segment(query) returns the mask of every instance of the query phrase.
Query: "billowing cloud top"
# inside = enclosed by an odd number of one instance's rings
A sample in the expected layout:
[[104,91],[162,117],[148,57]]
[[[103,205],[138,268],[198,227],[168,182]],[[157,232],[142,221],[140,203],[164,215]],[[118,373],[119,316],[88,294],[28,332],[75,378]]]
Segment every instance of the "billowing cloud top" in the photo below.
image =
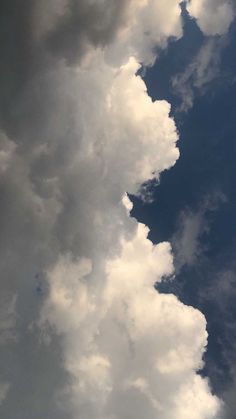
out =
[[23,1],[20,6],[5,0],[1,17],[2,37],[0,164],[1,214],[1,268],[3,309],[0,313],[2,378],[0,384],[1,417],[19,419],[23,417],[42,418],[121,419],[125,418],[200,419],[216,419],[220,409],[220,401],[211,394],[209,383],[196,372],[201,368],[207,337],[205,319],[200,312],[179,302],[176,297],[161,295],[153,287],[154,283],[173,273],[171,249],[167,242],[155,246],[147,239],[148,230],[129,217],[130,204],[126,192],[137,193],[141,184],[148,179],[157,178],[162,171],[174,165],[179,155],[176,143],[178,137],[174,122],[169,116],[170,106],[166,101],[152,101],[138,72],[141,65],[151,64],[155,58],[157,49],[166,47],[169,37],[181,37],[181,12],[178,0],[121,0]]

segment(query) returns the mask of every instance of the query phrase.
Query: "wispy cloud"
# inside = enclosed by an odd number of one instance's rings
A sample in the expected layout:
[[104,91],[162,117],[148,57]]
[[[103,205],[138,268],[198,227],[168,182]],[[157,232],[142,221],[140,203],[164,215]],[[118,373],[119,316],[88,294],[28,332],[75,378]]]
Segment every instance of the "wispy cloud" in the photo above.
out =
[[197,54],[183,72],[173,77],[172,82],[173,91],[174,91],[176,95],[180,97],[181,103],[178,110],[181,112],[187,112],[193,106],[195,98],[204,94],[211,88],[211,83],[214,81],[221,80],[222,75],[220,70],[221,68],[221,54],[227,43],[227,36],[219,37],[210,37],[206,39]]

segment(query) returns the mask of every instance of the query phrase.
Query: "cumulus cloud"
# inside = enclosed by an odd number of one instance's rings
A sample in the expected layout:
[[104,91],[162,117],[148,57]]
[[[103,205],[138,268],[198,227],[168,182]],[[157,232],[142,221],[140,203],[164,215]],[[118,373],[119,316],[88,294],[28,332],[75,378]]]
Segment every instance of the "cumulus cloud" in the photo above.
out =
[[142,225],[138,225],[133,236],[129,239],[121,238],[121,254],[107,261],[104,280],[98,290],[94,289],[92,267],[88,260],[71,260],[70,256],[62,257],[48,273],[51,289],[43,314],[46,318],[64,338],[65,352],[65,366],[70,373],[72,378],[70,393],[75,418],[79,411],[80,418],[91,417],[144,417],[181,418],[188,418],[193,409],[195,418],[215,418],[219,408],[219,401],[211,395],[207,381],[195,373],[202,365],[202,356],[206,343],[205,319],[200,312],[179,302],[175,296],[158,294],[153,287],[154,282],[173,272],[172,258],[169,243],[161,243],[154,247],[147,238],[148,230]]
[[0,110],[1,134],[0,138],[1,250],[0,268],[4,293],[9,297],[8,309],[4,311],[9,330],[17,330],[17,339],[8,339],[0,354],[4,380],[10,386],[0,410],[4,418],[20,419],[24,417],[45,418],[143,418],[182,419],[194,414],[194,419],[216,419],[221,403],[212,395],[208,381],[198,375],[207,338],[205,320],[201,313],[180,303],[175,297],[158,294],[153,287],[154,282],[174,273],[170,245],[166,242],[154,247],[147,238],[148,230],[127,215],[130,205],[125,192],[138,193],[141,184],[148,179],[158,178],[160,173],[174,165],[179,155],[176,145],[178,138],[174,121],[169,117],[170,105],[165,101],[152,101],[138,72],[141,65],[152,64],[156,48],[165,48],[169,36],[181,37],[181,21],[179,1],[129,0],[119,2],[102,0],[23,2],[21,8],[9,7],[9,2],[3,2],[4,10],[1,20],[4,31]]
[[232,22],[234,18],[234,12],[233,3],[229,0],[189,0],[187,4],[187,9],[191,16],[197,19],[197,23],[204,34],[209,35],[222,35],[228,31],[229,27]]

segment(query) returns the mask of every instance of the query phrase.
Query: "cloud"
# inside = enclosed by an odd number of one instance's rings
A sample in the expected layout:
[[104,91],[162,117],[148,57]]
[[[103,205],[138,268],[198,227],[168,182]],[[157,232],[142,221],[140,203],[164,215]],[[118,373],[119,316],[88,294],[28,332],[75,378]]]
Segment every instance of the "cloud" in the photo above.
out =
[[235,410],[236,406],[235,399],[235,370],[234,373],[234,381],[229,390],[225,392],[224,396],[225,404],[225,419],[233,419],[235,415]]
[[[221,269],[217,270],[214,266],[210,269],[213,280],[207,283],[204,293],[200,291],[200,296],[201,302],[207,306],[210,302],[212,308],[220,319],[217,332],[217,339],[219,347],[217,356],[221,358],[221,362],[218,366],[217,359],[209,360],[208,370],[215,387],[220,389],[220,393],[224,403],[224,413],[223,417],[226,419],[233,419],[235,415],[235,385],[236,381],[235,360],[235,347],[236,343],[235,338],[235,305],[234,303],[236,294],[235,279],[235,265],[234,260],[225,267],[223,262],[221,265]],[[214,329],[214,319],[212,322],[212,326]]]
[[16,339],[16,332],[15,328],[16,324],[16,313],[15,309],[16,303],[16,295],[11,296],[7,295],[9,296],[3,294],[1,297],[0,321],[0,330],[1,334],[0,339],[0,346],[5,346],[8,342]]
[[[205,320],[202,314],[193,308],[185,306],[172,295],[158,294],[153,287],[154,282],[173,272],[172,258],[169,243],[161,243],[154,247],[147,238],[148,229],[142,225],[138,225],[134,235],[130,239],[121,238],[122,242],[120,255],[107,261],[104,280],[99,287],[99,292],[94,285],[95,279],[89,261],[83,260],[72,261],[69,256],[61,258],[48,274],[51,287],[49,297],[43,312],[44,316],[64,338],[65,354],[65,366],[72,376],[71,391],[71,402],[74,409],[74,418],[80,411],[80,417],[85,418],[89,411],[89,417],[143,417],[144,412],[147,418],[159,417],[166,418],[188,418],[191,410],[194,410],[194,418],[215,418],[219,408],[219,401],[211,395],[207,381],[195,373],[202,365],[202,355],[205,349],[207,334],[205,328]],[[139,411],[134,407],[139,405]]]
[[175,92],[181,99],[181,103],[178,110],[181,112],[187,112],[193,105],[195,96],[204,95],[211,86],[213,81],[221,82],[222,78],[221,67],[221,60],[222,52],[228,43],[228,33],[230,26],[234,19],[236,11],[234,2],[221,0],[214,1],[210,0],[189,0],[186,4],[186,8],[191,17],[196,19],[196,23],[203,33],[204,38],[198,52],[182,73],[175,75],[172,79],[172,86]]
[[126,59],[133,54],[138,60],[148,64],[156,57],[151,48],[166,46],[166,41],[169,36],[181,37],[182,33],[179,2],[175,0],[161,1],[157,2],[153,0],[122,0],[118,2],[114,0],[110,1],[81,0],[77,1],[64,0],[59,2],[59,7],[54,0],[38,5],[36,4],[34,10],[36,39],[45,43],[47,47],[55,53],[66,58],[70,62],[80,59],[81,55],[89,53],[93,47],[103,47],[112,62]]
[[7,393],[9,389],[9,384],[4,382],[0,382],[0,405],[2,404],[7,395]]
[[193,267],[198,265],[202,256],[203,256],[207,249],[206,239],[203,244],[202,236],[210,233],[211,227],[211,219],[208,215],[217,211],[222,204],[226,202],[227,198],[221,191],[215,191],[208,194],[202,199],[197,208],[192,209],[186,208],[180,212],[175,232],[172,237],[171,242],[172,243],[175,261],[175,266],[176,272],[179,272],[184,266]]
[[205,223],[204,217],[204,213],[200,212],[193,213],[189,211],[183,211],[179,219],[179,223],[177,231],[174,236],[172,240],[174,250],[175,254],[176,266],[177,271],[186,265],[189,266],[196,264],[199,257],[202,251],[199,241],[200,237],[203,233],[206,228]]
[[221,78],[222,76],[220,72],[221,56],[222,50],[227,46],[227,37],[219,37],[221,38],[213,37],[207,38],[203,43],[195,57],[193,59],[183,72],[178,74],[172,78],[172,86],[174,91],[181,99],[181,104],[179,108],[179,111],[187,112],[193,106],[194,102],[195,96],[204,95],[210,87],[212,82]]
[[201,313],[180,303],[175,297],[158,294],[153,287],[154,282],[173,273],[171,249],[167,242],[154,247],[147,238],[148,230],[128,216],[129,202],[124,206],[122,202],[125,192],[137,193],[145,180],[159,177],[160,173],[174,165],[179,156],[176,144],[178,137],[174,121],[169,117],[170,105],[165,101],[152,101],[138,72],[141,66],[153,63],[156,48],[165,48],[169,36],[181,37],[181,22],[179,2],[175,0],[157,2],[150,0],[112,2],[84,1],[37,2],[24,1],[20,9],[9,7],[9,2],[3,2],[2,28],[7,28],[3,36],[0,113],[1,131],[0,143],[1,251],[0,268],[4,295],[10,295],[6,318],[11,330],[16,330],[17,339],[8,341],[1,351],[1,366],[5,381],[11,385],[1,408],[2,417],[18,419],[23,417],[46,418],[106,418],[138,417],[175,419],[189,417],[189,411],[194,412],[194,419],[216,419],[220,401],[212,395],[208,382],[196,373],[201,367],[207,337],[205,320]]
[[227,0],[190,0],[187,4],[187,9],[192,17],[196,18],[198,24],[200,28],[205,35],[223,35],[228,31],[229,27],[232,22],[234,18],[234,11],[232,2]]

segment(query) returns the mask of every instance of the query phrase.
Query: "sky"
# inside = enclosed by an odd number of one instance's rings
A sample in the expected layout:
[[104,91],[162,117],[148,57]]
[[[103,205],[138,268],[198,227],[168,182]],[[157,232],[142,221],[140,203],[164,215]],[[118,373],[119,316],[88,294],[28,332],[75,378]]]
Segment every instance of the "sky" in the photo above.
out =
[[2,0],[0,7],[0,193],[1,211],[0,268],[1,274],[0,313],[0,416],[5,419],[172,419],[236,419],[235,396],[236,379],[235,360],[236,337],[235,282],[235,129],[235,65],[236,5],[234,0],[190,0],[181,4],[176,0],[23,0],[20,5],[13,0]]

